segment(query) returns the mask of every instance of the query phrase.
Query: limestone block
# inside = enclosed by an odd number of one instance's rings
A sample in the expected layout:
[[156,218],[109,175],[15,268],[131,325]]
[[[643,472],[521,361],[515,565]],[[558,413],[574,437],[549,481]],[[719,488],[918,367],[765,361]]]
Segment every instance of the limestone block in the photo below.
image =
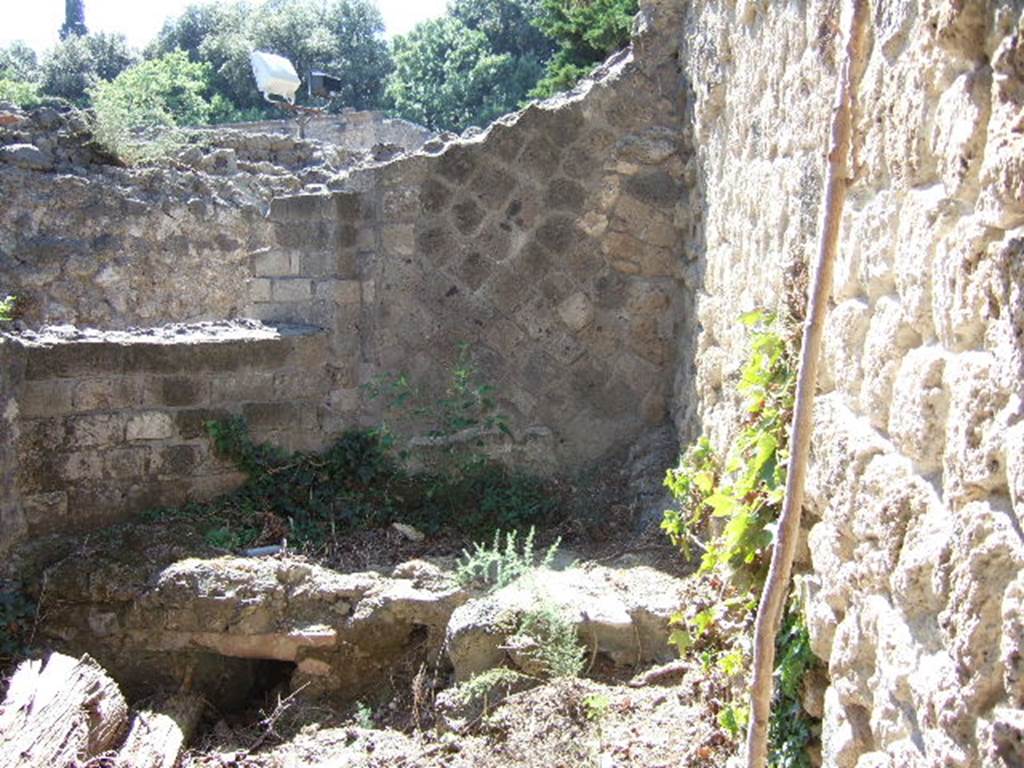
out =
[[614,148],[617,157],[628,162],[644,165],[655,165],[664,161],[676,153],[679,139],[679,133],[677,129],[663,126],[653,126],[634,134],[630,134],[618,140]]
[[890,293],[894,287],[894,275],[895,237],[897,225],[896,207],[893,194],[884,191],[878,193],[861,209],[851,214],[848,232],[844,234],[841,247],[838,254],[833,284],[836,300],[854,298],[865,295],[873,299]]
[[972,219],[961,220],[948,236],[939,241],[933,260],[931,287],[933,322],[940,342],[950,350],[961,351],[978,348],[983,344],[986,325],[999,311],[998,306],[990,297],[1001,295],[1001,263],[989,252],[988,245],[997,236],[994,230],[980,225]]
[[821,739],[823,764],[835,768],[855,768],[857,759],[867,748],[867,739],[869,735],[865,712],[860,708],[845,708],[840,702],[835,688],[831,687],[826,690]]
[[70,413],[76,410],[91,410],[87,408],[75,408],[73,401],[81,383],[71,379],[52,379],[28,382],[17,396],[17,405],[20,415],[27,418],[57,416]]
[[940,172],[947,196],[971,200],[976,192],[976,182],[982,159],[990,110],[991,75],[985,68],[961,74],[942,94],[937,107],[931,139],[932,150],[938,159]]
[[958,711],[976,715],[1003,689],[1004,671],[999,652],[1001,637],[1004,595],[1009,584],[1016,579],[1024,564],[1024,547],[1012,523],[1010,510],[989,502],[977,501],[967,505],[957,513],[957,531],[951,557],[950,596],[946,607],[937,617],[944,645],[958,666],[958,684],[957,705],[949,710],[949,718],[954,718]]
[[947,354],[939,347],[923,347],[910,351],[903,359],[895,376],[889,413],[888,431],[896,447],[913,461],[922,473],[929,474],[941,468],[949,400],[943,376]]
[[935,244],[948,227],[953,218],[948,205],[943,185],[937,185],[909,192],[904,198],[899,213],[896,246],[894,257],[894,282],[904,310],[907,321],[926,341],[934,337],[931,302],[931,282],[932,260]]
[[75,447],[105,446],[117,444],[123,441],[125,436],[125,417],[121,414],[104,414],[103,413],[69,417],[67,421],[68,444]]
[[1003,597],[1001,611],[1000,659],[1003,670],[1003,686],[1008,696],[1011,706],[1024,707],[1024,572],[1016,576],[1007,589]]
[[1014,512],[1019,523],[1024,529],[1024,420],[1009,428],[1006,433],[1006,470],[1009,490]]
[[895,377],[904,351],[920,344],[920,337],[904,320],[902,306],[892,297],[882,297],[876,302],[866,336],[862,363],[864,382],[860,394],[860,408],[875,428],[885,429],[889,420],[889,409]]
[[271,301],[271,283],[270,279],[256,278],[249,283],[249,295],[250,301],[257,302],[267,302]]
[[294,279],[276,279],[272,281],[272,297],[274,302],[299,302],[309,300],[312,296],[312,280],[298,278]]
[[124,436],[128,441],[151,440],[159,440],[171,438],[175,435],[175,427],[173,418],[169,414],[159,411],[148,411],[133,415],[128,418]]
[[994,492],[1007,494],[1006,455],[1006,428],[1010,419],[1019,418],[1019,403],[1011,401],[1009,392],[1001,386],[995,375],[996,361],[992,355],[980,352],[963,354],[949,359],[945,368],[944,383],[950,394],[946,431],[946,442],[943,458],[945,494],[948,503],[959,504],[972,499],[985,497]]
[[819,384],[823,392],[834,389],[841,393],[852,403],[856,402],[859,395],[863,374],[861,365],[862,353],[870,319],[870,309],[867,303],[859,299],[847,299],[834,308],[828,315],[824,338],[821,374]]
[[584,292],[577,291],[561,302],[558,307],[559,316],[568,328],[574,332],[580,331],[592,322],[594,314],[593,306]]
[[891,576],[890,587],[895,601],[908,616],[927,619],[937,613],[945,604],[948,594],[948,581],[954,524],[952,517],[936,498],[932,498],[925,513],[912,520],[908,526],[897,562]]
[[280,250],[267,248],[252,254],[252,265],[253,273],[257,276],[267,276],[271,277],[278,276],[297,275],[299,271],[299,255]]

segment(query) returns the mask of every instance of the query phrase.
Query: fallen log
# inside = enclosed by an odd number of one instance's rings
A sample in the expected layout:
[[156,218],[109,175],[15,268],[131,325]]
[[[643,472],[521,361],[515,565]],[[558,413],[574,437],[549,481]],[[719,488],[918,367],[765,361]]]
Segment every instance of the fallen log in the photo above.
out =
[[79,659],[53,652],[44,665],[41,661],[24,661],[14,673],[0,711],[0,768],[60,768],[82,763],[115,747],[127,726],[127,705],[117,685],[91,657],[84,655]]
[[138,713],[133,720],[130,732],[117,757],[117,765],[127,768],[175,768],[178,764],[181,754],[195,732],[204,707],[203,698],[189,694],[178,694],[168,698],[155,707]]

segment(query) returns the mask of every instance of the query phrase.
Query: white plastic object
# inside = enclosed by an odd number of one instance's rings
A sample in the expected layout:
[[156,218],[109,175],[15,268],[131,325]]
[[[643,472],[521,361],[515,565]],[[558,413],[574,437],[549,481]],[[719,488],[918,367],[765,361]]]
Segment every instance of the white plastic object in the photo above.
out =
[[300,80],[292,63],[284,57],[272,53],[260,51],[254,51],[251,55],[251,64],[258,89],[267,101],[274,102],[271,96],[277,96],[285,100],[290,104],[294,104],[295,94],[300,84]]

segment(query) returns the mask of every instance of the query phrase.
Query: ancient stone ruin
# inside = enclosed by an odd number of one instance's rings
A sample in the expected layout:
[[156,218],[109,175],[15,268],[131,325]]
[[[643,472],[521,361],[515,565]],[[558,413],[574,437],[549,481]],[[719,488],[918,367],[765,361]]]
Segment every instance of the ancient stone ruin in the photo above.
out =
[[[229,414],[244,415],[257,439],[292,449],[321,448],[348,426],[375,424],[381,408],[363,385],[399,369],[437,389],[461,342],[468,343],[510,417],[509,435],[488,436],[488,450],[505,461],[549,476],[586,471],[668,432],[684,447],[702,433],[723,448],[745,418],[735,385],[746,350],[739,313],[759,307],[801,312],[816,246],[831,105],[842,52],[838,4],[653,0],[642,3],[633,43],[571,92],[500,119],[478,135],[455,138],[365,129],[361,146],[332,140],[334,128],[299,139],[259,126],[207,135],[170,166],[124,169],[92,142],[87,122],[75,113],[0,111],[0,288],[20,298],[20,317],[0,342],[0,547],[11,575],[37,561],[36,543],[49,536],[81,537],[149,510],[213,498],[243,481],[238,469],[213,453],[202,424]],[[828,677],[807,703],[822,715],[820,764],[842,768],[1021,765],[1024,755],[1024,13],[1019,2],[896,0],[872,6],[865,65],[857,75],[852,169],[818,391],[799,577],[812,648]],[[460,680],[491,667],[509,650],[508,632],[494,616],[525,599],[512,587],[486,597],[457,586],[436,562],[412,561],[383,574],[339,573],[296,558],[225,558],[173,527],[155,523],[107,543],[83,544],[87,565],[65,548],[45,587],[63,602],[39,627],[56,648],[97,658],[132,697],[143,683],[190,681],[225,706],[232,689],[215,680],[261,678],[359,697],[407,658],[446,658]],[[555,599],[580,608],[573,625],[595,654],[621,665],[668,661],[668,621],[684,594],[669,576],[617,565],[549,577]],[[631,454],[656,483],[665,470]]]

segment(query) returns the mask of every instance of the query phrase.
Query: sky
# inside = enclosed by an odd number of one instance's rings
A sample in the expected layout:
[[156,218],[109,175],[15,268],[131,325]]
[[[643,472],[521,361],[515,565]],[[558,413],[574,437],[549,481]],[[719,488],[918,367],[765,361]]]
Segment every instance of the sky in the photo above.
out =
[[[180,13],[192,0],[85,0],[85,15],[86,25],[90,32],[119,32],[126,35],[130,45],[139,49],[152,40],[166,18]],[[54,45],[58,39],[58,31],[64,20],[65,0],[0,0],[2,15],[0,23],[0,46],[5,46],[15,40],[23,40],[40,52]],[[384,18],[387,37],[407,32],[419,21],[443,15],[447,0],[375,0]]]

